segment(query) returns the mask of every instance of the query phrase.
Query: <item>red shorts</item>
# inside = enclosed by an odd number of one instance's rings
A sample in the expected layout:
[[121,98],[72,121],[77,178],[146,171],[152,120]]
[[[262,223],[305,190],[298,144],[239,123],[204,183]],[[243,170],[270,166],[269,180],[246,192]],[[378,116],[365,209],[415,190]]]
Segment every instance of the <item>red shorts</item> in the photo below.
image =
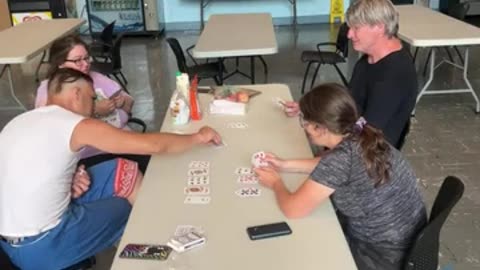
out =
[[139,171],[137,163],[133,161],[125,159],[119,158],[117,160],[117,164],[116,173],[114,181],[114,194],[119,197],[127,198],[132,192],[135,186],[135,185]]

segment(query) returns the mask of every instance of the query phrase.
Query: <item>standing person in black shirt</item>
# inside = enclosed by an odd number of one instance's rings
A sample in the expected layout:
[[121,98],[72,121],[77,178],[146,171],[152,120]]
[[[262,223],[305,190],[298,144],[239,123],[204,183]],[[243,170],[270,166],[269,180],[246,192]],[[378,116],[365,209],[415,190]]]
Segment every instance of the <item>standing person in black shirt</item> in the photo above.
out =
[[[417,78],[414,63],[408,51],[402,47],[402,42],[397,38],[399,15],[392,3],[388,0],[357,0],[348,8],[346,15],[346,19],[350,28],[348,36],[352,43],[355,50],[364,54],[356,64],[349,84],[349,88],[358,108],[360,114],[373,126],[383,131],[387,141],[398,149],[402,147],[404,138],[408,131],[410,115],[414,107],[417,93]],[[293,116],[298,114],[298,104],[294,102],[287,102],[287,115]]]

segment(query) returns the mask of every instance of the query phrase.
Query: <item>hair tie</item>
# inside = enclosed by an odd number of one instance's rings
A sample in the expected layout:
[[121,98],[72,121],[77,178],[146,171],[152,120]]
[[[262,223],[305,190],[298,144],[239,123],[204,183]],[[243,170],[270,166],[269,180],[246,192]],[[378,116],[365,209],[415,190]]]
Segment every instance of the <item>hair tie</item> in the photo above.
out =
[[360,117],[355,123],[353,128],[356,133],[361,133],[364,127],[367,123],[367,122],[364,117]]

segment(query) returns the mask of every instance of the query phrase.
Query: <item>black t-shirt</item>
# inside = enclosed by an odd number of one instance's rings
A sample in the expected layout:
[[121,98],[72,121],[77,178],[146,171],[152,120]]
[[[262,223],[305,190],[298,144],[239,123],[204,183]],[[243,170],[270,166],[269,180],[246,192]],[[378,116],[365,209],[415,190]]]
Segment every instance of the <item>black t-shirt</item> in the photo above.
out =
[[382,130],[388,142],[395,146],[399,142],[401,133],[408,121],[415,104],[418,86],[416,72],[414,64],[409,52],[404,48],[386,56],[374,64],[368,64],[368,56],[364,55],[356,64],[349,85],[353,97],[357,104],[359,112],[371,125]]

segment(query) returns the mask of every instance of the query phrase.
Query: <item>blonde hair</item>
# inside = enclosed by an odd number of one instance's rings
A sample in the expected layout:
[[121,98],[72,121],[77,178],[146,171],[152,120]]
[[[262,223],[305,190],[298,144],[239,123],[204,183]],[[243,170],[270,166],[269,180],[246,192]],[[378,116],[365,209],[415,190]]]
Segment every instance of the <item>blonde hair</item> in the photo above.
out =
[[385,35],[389,37],[389,38],[396,37],[398,31],[399,25],[399,16],[394,6],[390,0],[355,0],[350,6],[347,11],[346,15],[346,19],[347,23],[350,27],[360,25],[365,25],[372,26],[382,24],[385,26]]

